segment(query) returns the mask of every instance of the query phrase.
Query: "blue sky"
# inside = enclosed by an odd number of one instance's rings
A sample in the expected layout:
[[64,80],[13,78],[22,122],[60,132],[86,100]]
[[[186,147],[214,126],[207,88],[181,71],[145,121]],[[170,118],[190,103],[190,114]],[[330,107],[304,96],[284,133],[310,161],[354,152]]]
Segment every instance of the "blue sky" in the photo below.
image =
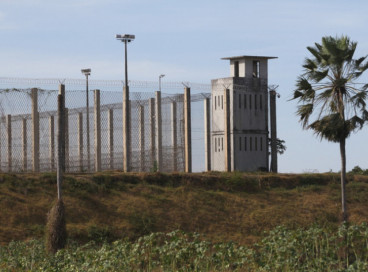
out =
[[[287,152],[279,158],[279,167],[281,172],[338,171],[340,167],[339,145],[318,140],[311,132],[303,131],[295,114],[296,102],[289,102],[297,77],[302,71],[301,66],[307,54],[306,47],[320,41],[322,36],[346,34],[358,42],[357,57],[368,54],[368,32],[367,1],[317,0],[281,0],[277,1],[255,0],[210,0],[183,1],[171,0],[61,0],[0,0],[0,77],[61,78],[81,78],[80,68],[91,67],[93,79],[123,79],[123,46],[113,37],[118,33],[136,34],[136,39],[129,47],[129,79],[155,81],[159,74],[166,73],[165,81],[188,81],[209,84],[211,79],[229,76],[228,62],[219,59],[223,57],[242,55],[255,55],[278,56],[277,60],[271,60],[269,67],[269,83],[279,85],[278,91],[282,95],[278,102],[278,136],[286,141]],[[367,128],[350,137],[347,144],[347,164],[348,170],[357,165],[368,169]],[[367,74],[360,82],[368,82]]]

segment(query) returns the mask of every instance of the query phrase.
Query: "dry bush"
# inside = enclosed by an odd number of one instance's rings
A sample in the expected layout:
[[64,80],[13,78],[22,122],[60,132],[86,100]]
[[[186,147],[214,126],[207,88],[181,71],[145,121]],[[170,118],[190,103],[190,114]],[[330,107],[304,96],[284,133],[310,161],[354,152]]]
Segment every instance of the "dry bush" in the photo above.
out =
[[46,250],[50,253],[56,253],[60,249],[64,248],[66,244],[67,237],[65,217],[65,209],[63,201],[59,199],[49,212],[47,216],[46,241]]

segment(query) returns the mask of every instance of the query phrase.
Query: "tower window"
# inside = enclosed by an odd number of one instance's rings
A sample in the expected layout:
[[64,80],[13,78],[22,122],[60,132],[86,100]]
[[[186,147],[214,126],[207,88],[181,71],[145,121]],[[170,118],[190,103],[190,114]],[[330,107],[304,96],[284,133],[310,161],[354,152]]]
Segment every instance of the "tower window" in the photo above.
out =
[[221,107],[223,110],[223,94],[221,97]]
[[258,61],[253,61],[253,78],[259,78],[259,70],[260,62]]
[[263,107],[262,102],[262,95],[260,93],[260,108],[262,111],[262,105]]
[[214,147],[216,153],[217,151],[217,138],[215,136],[215,149]]
[[257,137],[255,137],[255,151],[259,150],[258,149],[257,142]]
[[218,106],[220,106],[220,96],[218,96]]
[[263,139],[264,138],[260,137],[260,151],[263,151]]
[[241,145],[242,141],[241,143],[241,137],[239,137],[239,151],[241,151],[242,147],[242,143]]
[[234,64],[234,77],[239,77],[239,61],[235,61]]
[[221,137],[221,145],[223,151],[223,137]]
[[244,106],[245,110],[247,106],[247,96],[248,95],[244,94]]
[[249,98],[249,108],[251,111],[252,107],[252,96],[250,93]]
[[215,109],[216,111],[217,107],[217,96],[215,96],[215,102],[214,100]]
[[244,151],[247,151],[247,137],[244,137]]
[[250,146],[250,151],[252,151],[252,137],[250,137],[250,143],[249,148]]
[[239,94],[239,108],[241,108],[241,94]]
[[254,99],[255,101],[254,102],[255,110],[257,110],[257,94],[254,95]]

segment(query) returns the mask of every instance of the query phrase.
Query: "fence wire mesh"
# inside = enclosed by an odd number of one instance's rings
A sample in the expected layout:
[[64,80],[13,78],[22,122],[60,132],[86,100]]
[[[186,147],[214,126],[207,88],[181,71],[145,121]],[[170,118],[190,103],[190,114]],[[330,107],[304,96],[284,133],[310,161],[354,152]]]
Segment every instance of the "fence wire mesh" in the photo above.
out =
[[[88,92],[89,108],[86,107],[86,91],[83,87],[85,80],[56,80],[18,79],[0,78],[0,172],[26,172],[35,171],[48,172],[56,170],[57,154],[57,107],[58,83],[65,83],[65,106],[67,110],[66,124],[66,172],[96,172],[96,150],[97,146],[96,130],[100,129],[101,137],[101,170],[123,170],[123,125],[122,92],[124,81],[89,81],[90,91]],[[131,171],[140,172],[155,171],[157,167],[158,145],[157,133],[156,92],[158,87],[156,82],[138,82],[130,82],[130,117],[131,149],[129,153],[131,161]],[[178,171],[184,171],[184,100],[183,91],[184,87],[182,83],[170,82],[162,85],[161,102],[161,126],[162,160],[161,171],[167,172]],[[193,150],[203,150],[203,99],[210,96],[210,85],[185,83],[193,91],[198,93],[191,96],[192,106],[192,126]],[[100,89],[100,105],[94,103],[96,93],[95,89]],[[100,118],[100,127],[96,127],[96,118]],[[100,115],[96,116],[96,110],[98,106]],[[204,154],[198,154],[198,158],[204,158]],[[32,86],[42,86],[36,88]]]

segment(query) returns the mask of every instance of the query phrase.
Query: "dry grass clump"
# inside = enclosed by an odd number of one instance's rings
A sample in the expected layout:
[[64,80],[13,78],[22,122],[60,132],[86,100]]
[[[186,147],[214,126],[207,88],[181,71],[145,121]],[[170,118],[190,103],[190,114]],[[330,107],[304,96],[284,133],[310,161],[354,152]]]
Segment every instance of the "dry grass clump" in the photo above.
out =
[[65,213],[65,209],[63,201],[60,198],[55,204],[50,211],[47,216],[46,237],[46,248],[49,253],[56,253],[60,249],[64,248],[66,244],[67,236],[66,228]]

